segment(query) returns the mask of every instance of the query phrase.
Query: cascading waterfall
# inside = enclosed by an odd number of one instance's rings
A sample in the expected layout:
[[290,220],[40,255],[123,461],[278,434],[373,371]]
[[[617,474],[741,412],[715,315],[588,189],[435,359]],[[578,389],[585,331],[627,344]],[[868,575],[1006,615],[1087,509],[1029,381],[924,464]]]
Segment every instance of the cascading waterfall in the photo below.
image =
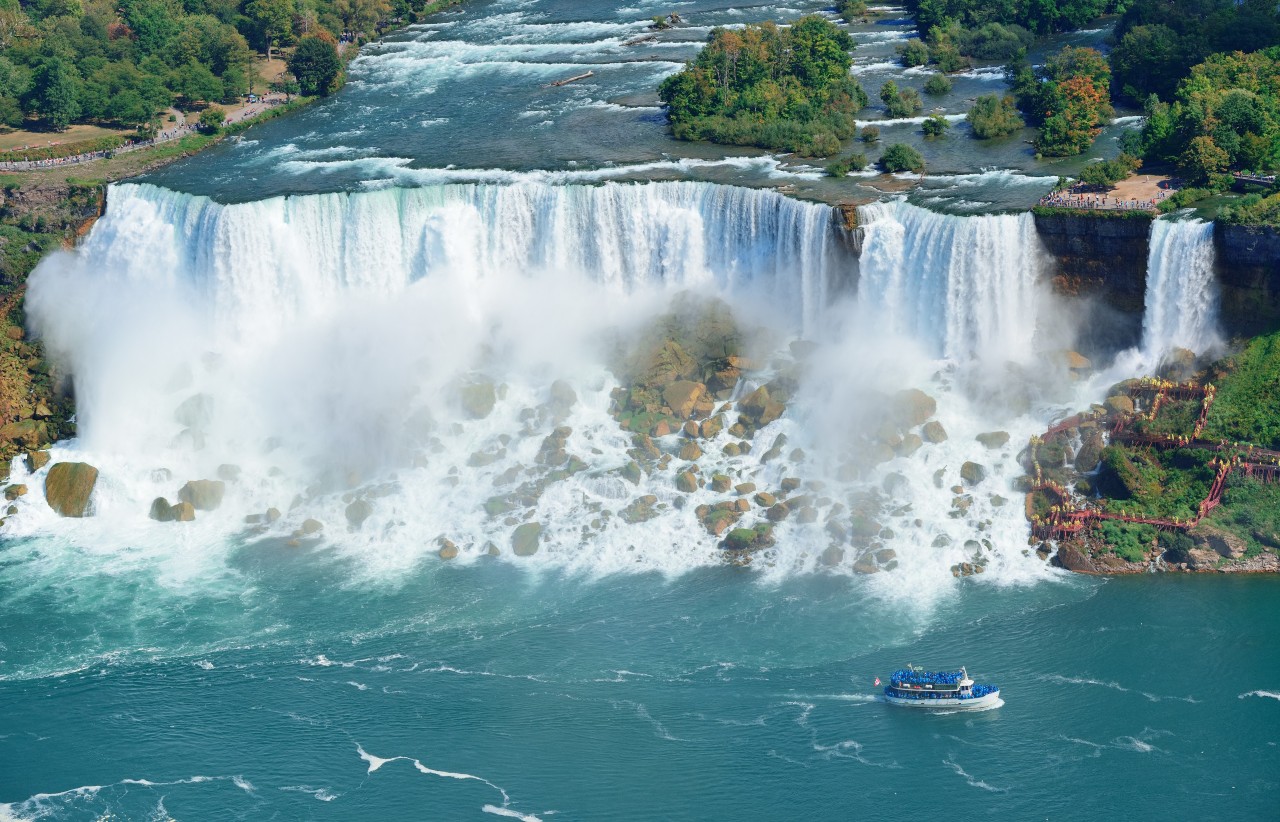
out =
[[1142,350],[1144,355],[1154,363],[1173,348],[1183,348],[1202,355],[1220,342],[1218,327],[1218,288],[1214,273],[1215,255],[1213,223],[1195,219],[1172,220],[1161,218],[1153,221],[1150,234]]
[[1043,252],[1030,214],[960,217],[936,213],[899,199],[859,207],[859,222],[866,233],[860,263],[859,298],[864,321],[888,332],[911,337],[926,345],[933,355],[963,361],[970,359],[1022,359],[1031,353],[1036,329],[1037,284]]
[[[685,182],[599,185],[459,185],[289,197],[230,206],[142,184],[113,187],[107,212],[78,251],[52,257],[31,277],[27,307],[35,329],[75,375],[79,437],[65,455],[103,468],[94,518],[60,522],[33,492],[5,528],[27,535],[74,530],[77,543],[143,545],[159,563],[173,563],[170,526],[147,522],[148,505],[193,478],[234,476],[221,507],[181,531],[214,566],[245,539],[286,538],[309,517],[326,524],[325,539],[361,573],[393,579],[449,539],[470,562],[509,542],[521,521],[542,524],[542,551],[526,561],[598,574],[637,569],[676,573],[720,561],[719,539],[703,529],[695,510],[724,498],[710,487],[677,491],[673,466],[625,479],[633,442],[609,413],[617,380],[608,366],[620,336],[643,332],[681,290],[715,295],[758,327],[762,369],[740,388],[748,391],[778,372],[800,384],[786,415],[755,435],[759,448],[741,450],[728,429],[702,442],[701,471],[775,488],[792,476],[875,498],[883,485],[911,504],[882,511],[883,529],[840,551],[844,569],[869,552],[903,570],[880,584],[946,589],[952,565],[993,550],[992,576],[1040,574],[1043,566],[998,546],[1022,546],[1026,523],[995,494],[977,495],[961,518],[935,484],[956,485],[977,433],[999,426],[1022,440],[1039,422],[1016,415],[995,422],[937,370],[936,356],[1020,358],[1034,333],[1034,234],[1019,218],[948,218],[903,204],[863,209],[867,233],[858,321],[837,297],[855,266],[834,236],[831,209],[764,191]],[[952,440],[868,464],[859,414],[875,415],[877,399],[907,387],[927,388]],[[777,575],[814,568],[835,544],[824,517],[848,517],[835,497],[810,497],[818,513],[779,522],[777,551],[765,566]],[[572,429],[566,449],[587,467],[549,481],[537,467],[545,440],[558,425]],[[460,388],[479,376],[494,386],[490,408],[476,415],[459,402]],[[550,416],[548,387],[559,378],[579,399],[567,416]],[[1011,454],[983,454],[994,489],[1019,470]],[[798,335],[824,344],[805,366],[779,345]],[[258,517],[270,505],[286,511],[277,525],[245,531],[244,516]],[[370,503],[362,524],[345,529],[353,494]],[[648,498],[652,516],[622,516],[624,507]],[[887,341],[919,334],[928,352]],[[970,538],[985,530],[986,549]]]

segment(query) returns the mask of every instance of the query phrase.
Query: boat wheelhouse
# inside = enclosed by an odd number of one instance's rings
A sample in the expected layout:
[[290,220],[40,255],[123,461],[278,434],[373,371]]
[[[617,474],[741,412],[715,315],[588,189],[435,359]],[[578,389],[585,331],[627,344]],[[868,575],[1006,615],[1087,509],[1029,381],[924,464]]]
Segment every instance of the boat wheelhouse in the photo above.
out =
[[895,671],[884,691],[885,700],[893,704],[924,709],[979,709],[995,707],[1001,704],[999,687],[993,685],[979,684],[970,679],[965,668],[955,671],[932,672],[910,665],[905,669]]

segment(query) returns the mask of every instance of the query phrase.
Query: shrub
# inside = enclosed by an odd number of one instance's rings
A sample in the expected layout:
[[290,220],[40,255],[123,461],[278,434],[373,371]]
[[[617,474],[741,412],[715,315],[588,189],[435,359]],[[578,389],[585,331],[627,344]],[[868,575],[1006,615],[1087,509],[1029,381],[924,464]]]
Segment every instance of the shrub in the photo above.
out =
[[857,19],[866,16],[868,12],[867,4],[862,0],[839,0],[836,7],[837,11],[846,23],[852,23]]
[[209,106],[200,113],[198,120],[200,129],[207,133],[215,134],[219,132],[225,123],[227,116],[225,110],[218,106]]
[[884,170],[891,173],[905,171],[922,171],[925,165],[922,155],[914,148],[905,144],[897,143],[888,147],[881,157],[879,162]]
[[1013,97],[1007,95],[1003,97],[993,94],[979,96],[968,113],[967,118],[974,136],[980,139],[988,139],[1006,136],[1023,128],[1025,124],[1017,111]]
[[929,77],[924,86],[925,93],[932,95],[943,95],[949,93],[952,89],[952,84],[949,78],[940,73],[935,73]]
[[880,138],[880,130],[876,127],[872,125],[863,126],[859,139],[866,143],[872,143],[878,141]]
[[1151,525],[1122,523],[1114,521],[1103,521],[1097,532],[1098,536],[1107,543],[1114,554],[1130,562],[1142,562],[1156,537],[1155,529]]
[[942,113],[934,113],[924,120],[922,127],[925,136],[934,137],[942,136],[950,128],[951,124]]
[[1130,155],[1122,153],[1117,158],[1091,163],[1082,169],[1079,176],[1080,181],[1090,185],[1109,189],[1142,165],[1142,161]]
[[918,39],[911,39],[896,49],[903,66],[908,67],[922,66],[929,62],[929,50],[926,44]]
[[918,93],[912,88],[908,87],[900,89],[894,81],[890,80],[883,85],[880,92],[880,96],[886,107],[887,112],[891,118],[909,117],[922,109],[923,104]]
[[832,163],[827,166],[826,170],[829,175],[833,177],[842,177],[853,171],[862,171],[868,164],[866,156],[860,153],[856,153],[848,157],[843,158]]

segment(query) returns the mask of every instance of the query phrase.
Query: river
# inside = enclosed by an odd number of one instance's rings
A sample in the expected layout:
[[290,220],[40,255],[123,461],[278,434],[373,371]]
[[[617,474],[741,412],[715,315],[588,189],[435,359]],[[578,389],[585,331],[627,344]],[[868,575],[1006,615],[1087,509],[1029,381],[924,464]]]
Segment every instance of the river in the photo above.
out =
[[[78,437],[54,448],[53,461],[87,461],[101,469],[91,518],[59,519],[43,501],[43,473],[14,462],[12,481],[29,484],[0,536],[0,819],[769,819],[974,815],[993,817],[1271,818],[1280,792],[1280,663],[1270,639],[1280,627],[1280,583],[1271,578],[1080,578],[1052,568],[1033,552],[1015,480],[1026,439],[1180,345],[1211,352],[1219,342],[1210,230],[1197,221],[1160,221],[1152,233],[1144,343],[1083,375],[1068,373],[1060,353],[1088,333],[1076,308],[1047,287],[1048,257],[1025,210],[1070,164],[1035,160],[1023,135],[986,146],[963,132],[926,142],[915,123],[885,124],[885,138],[920,144],[932,171],[908,196],[886,196],[871,176],[834,181],[801,159],[670,141],[651,91],[716,25],[795,17],[820,5],[731,7],[701,0],[675,5],[688,24],[637,44],[658,5],[480,0],[367,48],[340,95],[110,192],[108,211],[76,251],[55,254],[33,274],[26,303],[31,327],[75,376]],[[694,511],[725,497],[711,486],[677,490],[679,436],[658,439],[672,459],[627,478],[636,444],[611,415],[619,353],[684,305],[728,307],[754,366],[726,400],[737,401],[761,385],[789,385],[786,412],[747,441],[723,431],[701,443],[700,469],[773,490],[798,482],[814,518],[791,515],[747,567],[731,566]],[[958,668],[1003,688],[1004,705],[982,713],[923,716],[880,703],[874,682],[908,663]],[[911,22],[895,14],[854,30],[856,72],[873,97],[885,78],[921,86],[924,76],[889,65]],[[148,508],[190,479],[224,477],[222,505],[188,523],[153,522]],[[927,392],[946,438],[909,447],[882,415],[904,388]],[[1003,88],[999,72],[979,66],[935,105],[959,115],[974,95]],[[550,476],[543,457],[555,436],[582,467]],[[537,553],[513,555],[517,525],[542,525]],[[839,227],[832,201],[856,202],[857,242]],[[460,398],[477,385],[492,393],[482,413]],[[556,89],[545,84],[589,69],[594,77]],[[1099,140],[1100,154],[1131,121],[1122,120]],[[982,464],[984,477],[961,476],[966,460]],[[1098,43],[1101,29],[1063,39]]]

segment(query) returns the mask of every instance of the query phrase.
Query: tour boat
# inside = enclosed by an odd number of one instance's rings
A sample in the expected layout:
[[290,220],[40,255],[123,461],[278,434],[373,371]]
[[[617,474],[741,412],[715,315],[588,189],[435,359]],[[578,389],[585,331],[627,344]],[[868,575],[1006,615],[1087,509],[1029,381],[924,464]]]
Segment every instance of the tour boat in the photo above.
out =
[[962,667],[959,671],[932,672],[910,665],[905,669],[897,670],[892,674],[890,682],[884,689],[885,700],[889,703],[906,707],[930,709],[973,710],[995,707],[1001,704],[999,687],[992,685],[977,684],[968,677],[966,669]]

